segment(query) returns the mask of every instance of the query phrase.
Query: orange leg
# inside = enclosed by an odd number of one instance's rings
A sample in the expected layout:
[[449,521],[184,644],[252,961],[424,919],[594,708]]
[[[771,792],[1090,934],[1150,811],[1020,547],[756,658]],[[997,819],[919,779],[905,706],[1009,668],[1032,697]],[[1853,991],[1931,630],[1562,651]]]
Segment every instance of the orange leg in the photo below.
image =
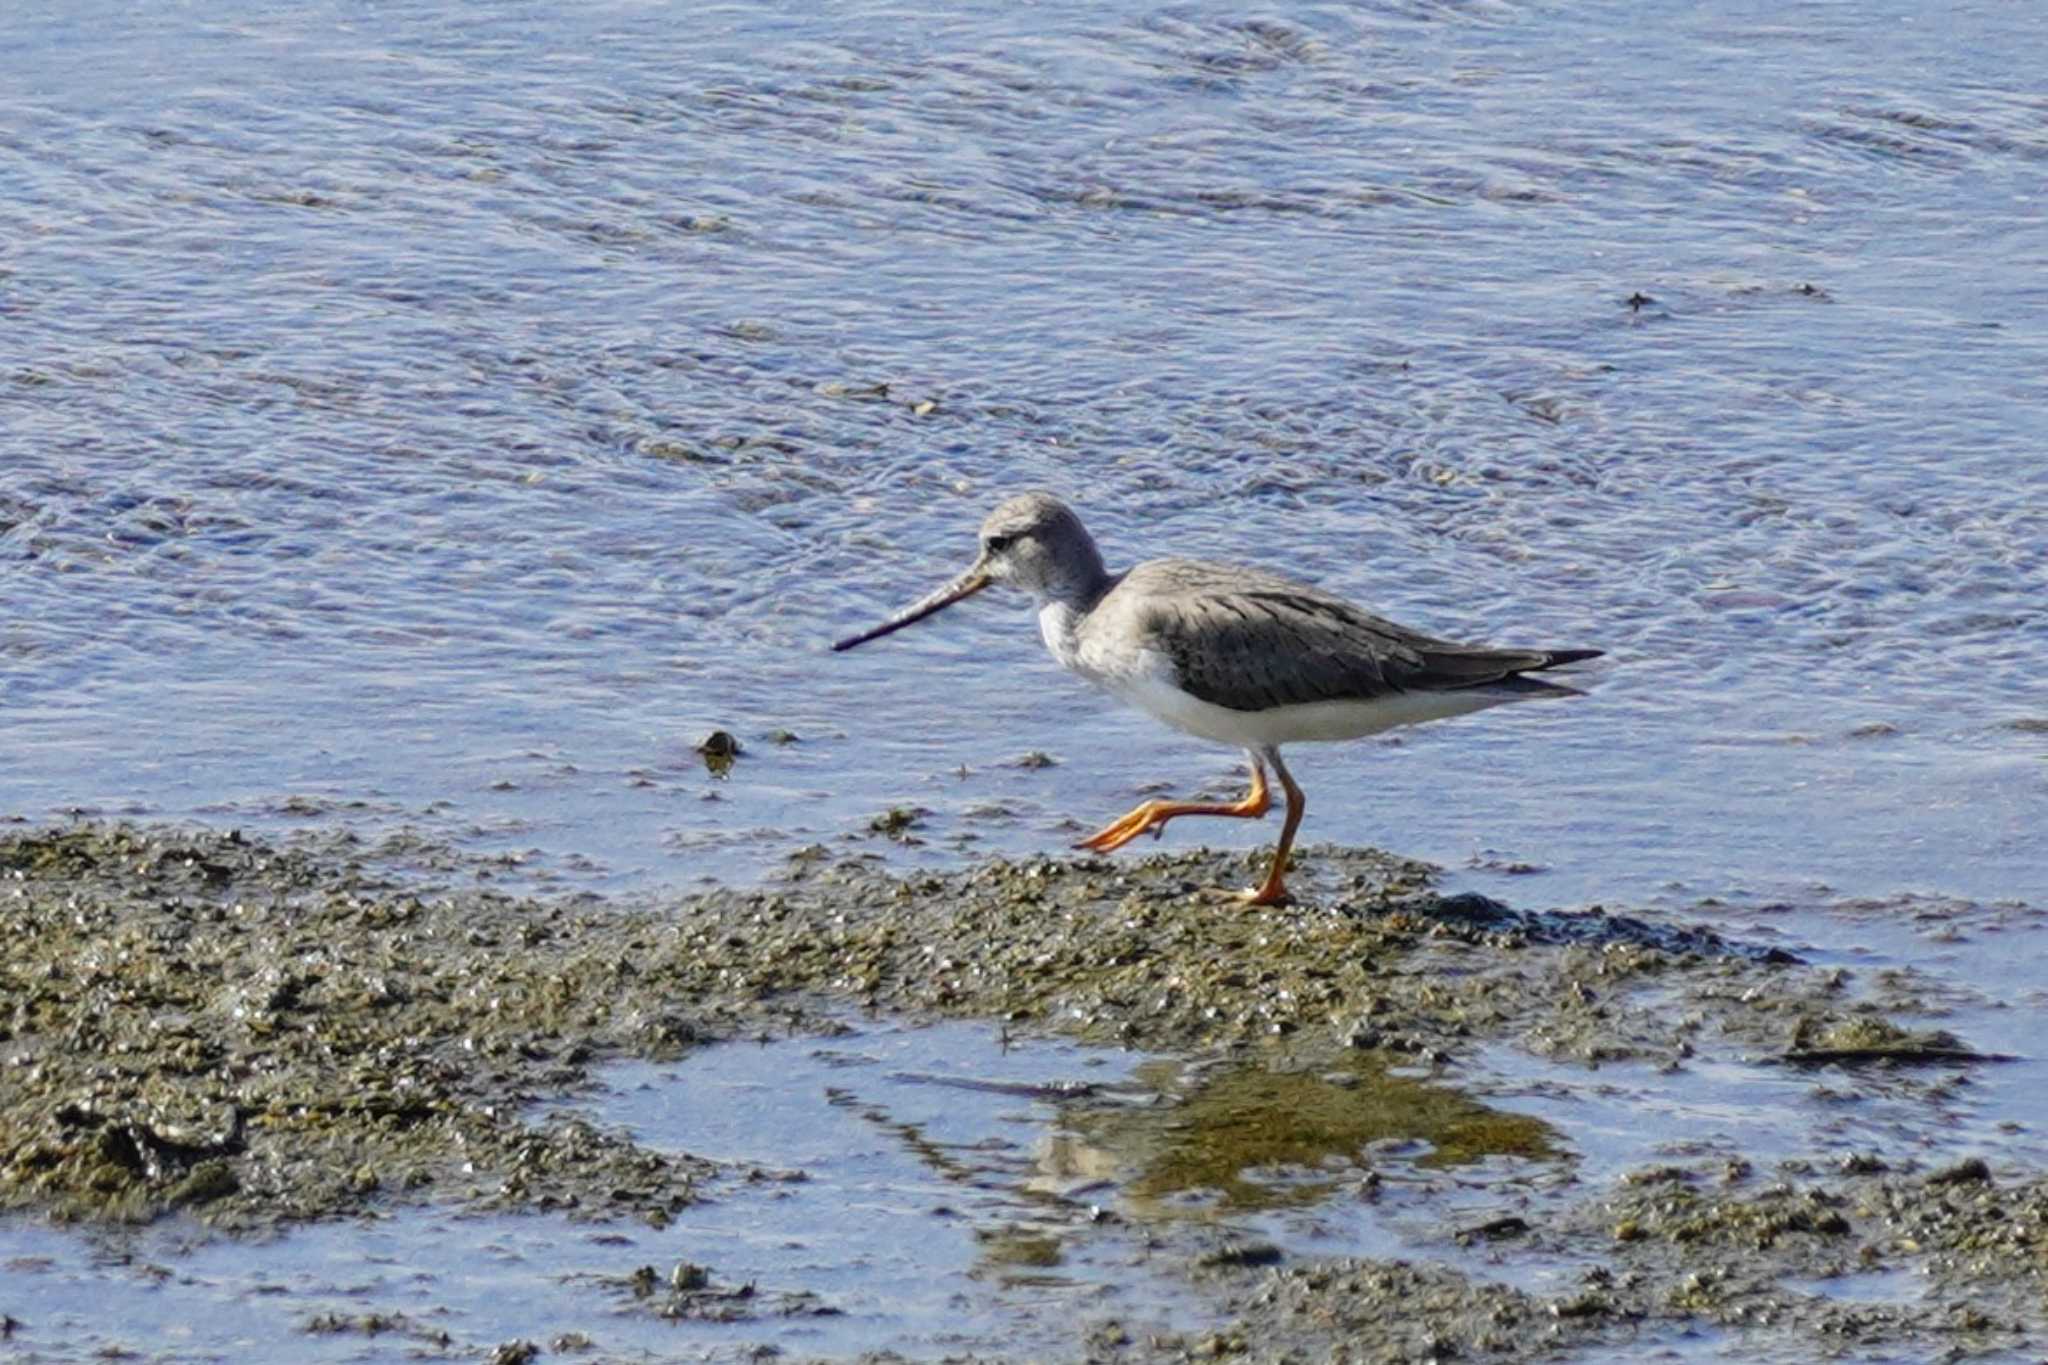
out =
[[1272,806],[1263,766],[1255,757],[1252,766],[1252,786],[1246,797],[1236,803],[1200,803],[1147,801],[1094,834],[1077,842],[1076,847],[1105,853],[1122,846],[1146,832],[1156,832],[1173,818],[1184,815],[1202,815],[1241,818],[1261,818]]
[[1292,844],[1305,810],[1305,796],[1296,784],[1276,751],[1268,751],[1264,755],[1272,764],[1287,797],[1287,810],[1281,834],[1268,875],[1259,887],[1248,889],[1240,894],[1246,903],[1256,906],[1284,904],[1289,899],[1284,883],[1284,874],[1288,864]]

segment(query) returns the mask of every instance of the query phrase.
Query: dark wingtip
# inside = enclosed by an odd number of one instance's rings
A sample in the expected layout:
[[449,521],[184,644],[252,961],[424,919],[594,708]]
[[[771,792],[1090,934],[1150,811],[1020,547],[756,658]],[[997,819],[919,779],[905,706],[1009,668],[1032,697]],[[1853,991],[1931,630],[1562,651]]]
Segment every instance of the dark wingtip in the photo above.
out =
[[1603,656],[1606,651],[1599,649],[1565,649],[1545,651],[1544,661],[1538,668],[1548,669]]

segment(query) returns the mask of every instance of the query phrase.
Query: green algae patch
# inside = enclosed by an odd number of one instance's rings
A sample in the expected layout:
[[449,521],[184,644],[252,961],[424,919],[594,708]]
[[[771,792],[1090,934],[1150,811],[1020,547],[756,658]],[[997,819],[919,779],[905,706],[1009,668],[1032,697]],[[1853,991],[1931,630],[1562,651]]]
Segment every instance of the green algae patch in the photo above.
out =
[[1139,1069],[1181,1095],[1169,1106],[1088,1110],[1075,1121],[1079,1133],[1129,1170],[1121,1191],[1142,1210],[1159,1214],[1183,1207],[1224,1214],[1313,1205],[1374,1168],[1376,1144],[1403,1164],[1426,1169],[1469,1165],[1495,1156],[1553,1160],[1560,1156],[1553,1128],[1538,1119],[1492,1108],[1449,1086],[1396,1072],[1393,1059],[1378,1053],[1353,1053],[1334,1072],[1281,1069],[1255,1063],[1208,1071],[1185,1084],[1170,1063]]

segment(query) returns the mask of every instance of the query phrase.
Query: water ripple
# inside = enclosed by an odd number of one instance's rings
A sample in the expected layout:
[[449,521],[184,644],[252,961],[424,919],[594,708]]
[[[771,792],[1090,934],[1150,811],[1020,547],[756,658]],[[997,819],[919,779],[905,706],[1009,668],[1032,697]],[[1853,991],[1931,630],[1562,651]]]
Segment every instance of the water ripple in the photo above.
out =
[[[1326,4],[1278,18],[1219,3],[838,11],[826,18],[701,6],[689,18],[623,4],[381,14],[240,0],[207,16],[35,14],[19,27],[27,74],[0,101],[0,555],[13,611],[0,633],[0,693],[15,711],[8,805],[29,815],[98,802],[169,812],[278,811],[295,788],[376,791],[379,809],[463,808],[474,824],[594,855],[620,876],[752,876],[788,842],[855,839],[895,800],[932,808],[933,856],[1060,843],[1068,808],[1107,815],[1143,779],[1222,780],[1228,765],[1083,698],[1051,673],[1022,614],[979,603],[887,646],[828,660],[817,647],[960,566],[974,519],[1004,490],[1042,484],[1070,494],[1120,560],[1174,549],[1283,565],[1442,632],[1605,645],[1615,660],[1593,703],[1316,757],[1316,833],[1444,856],[1523,837],[1590,894],[1749,865],[1867,885],[2015,893],[2037,872],[2015,831],[2043,816],[2048,780],[2028,717],[2048,628],[2039,302],[2040,36],[1995,6],[1964,7],[1944,26],[1833,15],[1448,3]],[[802,734],[711,786],[686,745],[711,726]],[[576,768],[520,796],[526,753]],[[1057,777],[997,766],[1031,748],[1060,751]],[[1883,769],[1852,733],[1890,726]],[[1031,812],[984,829],[970,811]]]

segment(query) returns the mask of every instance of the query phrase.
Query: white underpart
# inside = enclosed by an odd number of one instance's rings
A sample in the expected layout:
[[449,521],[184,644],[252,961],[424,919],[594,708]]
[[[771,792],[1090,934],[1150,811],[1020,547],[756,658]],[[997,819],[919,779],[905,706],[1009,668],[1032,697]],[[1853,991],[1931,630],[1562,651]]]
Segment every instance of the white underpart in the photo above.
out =
[[1057,601],[1040,609],[1040,630],[1051,653],[1060,664],[1169,725],[1202,738],[1239,747],[1264,748],[1295,742],[1348,740],[1399,727],[1467,714],[1511,701],[1524,694],[1494,691],[1483,687],[1450,691],[1408,691],[1377,699],[1326,701],[1288,705],[1263,711],[1240,711],[1206,702],[1179,689],[1170,659],[1156,651],[1087,649],[1077,635],[1078,614]]

